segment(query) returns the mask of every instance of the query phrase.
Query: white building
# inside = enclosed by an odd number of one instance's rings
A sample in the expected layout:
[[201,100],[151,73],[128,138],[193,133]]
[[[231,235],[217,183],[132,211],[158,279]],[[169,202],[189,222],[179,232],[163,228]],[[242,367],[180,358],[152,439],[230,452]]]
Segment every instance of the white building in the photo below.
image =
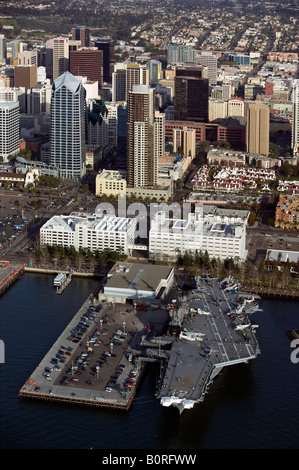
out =
[[298,158],[299,154],[299,80],[294,80],[292,97],[293,109],[293,113],[292,134],[291,147],[293,151],[293,156]]
[[52,245],[68,247],[73,246],[77,251],[81,248],[88,248],[92,251],[102,251],[107,250],[120,252],[124,254],[130,254],[134,243],[134,236],[137,223],[137,219],[92,214],[72,213],[71,215],[63,216],[54,216],[41,227],[40,234],[40,242],[41,246]]
[[246,246],[246,221],[239,217],[231,219],[213,214],[202,214],[198,211],[188,214],[188,219],[175,219],[167,218],[165,211],[159,211],[154,216],[149,234],[149,256],[156,259],[162,258],[175,259],[180,255],[187,253],[194,257],[197,251],[201,257],[207,251],[210,258],[219,259],[223,261],[230,258],[241,262],[245,260],[247,255]]
[[17,154],[19,151],[19,102],[11,101],[0,101],[0,155],[3,159],[4,162],[8,160],[9,155]]
[[[90,120],[87,125],[87,140],[88,144],[92,144],[102,146],[104,149],[106,146],[115,147],[117,146],[118,138],[118,103],[104,102],[105,106],[107,110],[107,114],[103,115],[101,123]],[[89,109],[91,114],[93,111],[93,107],[97,104],[98,100],[89,100]]]

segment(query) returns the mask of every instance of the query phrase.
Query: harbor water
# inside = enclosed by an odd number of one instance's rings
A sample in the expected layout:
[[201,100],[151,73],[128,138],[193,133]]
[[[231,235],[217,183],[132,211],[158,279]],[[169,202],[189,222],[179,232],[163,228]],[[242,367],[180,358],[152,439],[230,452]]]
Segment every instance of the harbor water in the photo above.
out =
[[257,335],[261,351],[260,355],[250,363],[226,368],[214,381],[204,402],[195,406],[193,410],[184,411],[181,416],[176,408],[163,408],[155,397],[155,390],[160,368],[156,365],[149,366],[132,406],[128,412],[89,408],[51,403],[35,400],[18,399],[19,390],[86,299],[95,289],[98,281],[91,279],[74,278],[62,295],[57,295],[53,286],[54,276],[27,274],[15,283],[0,299],[0,339],[5,343],[5,362],[0,364],[0,449],[187,449],[297,449],[299,440],[299,430],[297,422],[297,413],[299,382],[299,364],[291,362],[291,342],[285,332],[299,327],[299,311],[297,302],[269,300],[259,301],[263,311],[255,313],[252,317],[253,323],[258,324]]

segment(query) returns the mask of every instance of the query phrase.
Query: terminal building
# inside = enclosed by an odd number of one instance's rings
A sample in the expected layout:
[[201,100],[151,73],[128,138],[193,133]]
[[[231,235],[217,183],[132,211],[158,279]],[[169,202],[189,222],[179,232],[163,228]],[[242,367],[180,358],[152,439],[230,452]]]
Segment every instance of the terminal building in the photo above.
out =
[[172,287],[174,280],[174,268],[169,266],[132,263],[120,263],[116,263],[108,275],[107,281],[103,289],[99,294],[98,300],[115,303],[129,303],[136,304],[142,300],[142,303],[150,303],[157,299],[164,298]]
[[229,218],[227,217],[222,218],[213,213],[207,214],[199,210],[194,213],[189,213],[187,219],[182,219],[168,218],[165,211],[160,211],[156,213],[152,220],[151,228],[149,234],[149,254],[150,258],[175,260],[179,255],[183,256],[187,252],[191,257],[195,257],[196,251],[202,257],[207,250],[210,258],[220,259],[222,261],[231,258],[237,262],[242,262],[247,258],[246,241],[246,229],[247,219],[240,217]]
[[134,244],[135,231],[137,223],[137,219],[101,215],[77,213],[73,213],[70,215],[54,216],[43,225],[40,230],[40,242],[41,246],[51,245],[68,247],[73,246],[77,251],[81,248],[88,248],[92,251],[102,251],[106,250],[115,251],[127,255],[131,254]]

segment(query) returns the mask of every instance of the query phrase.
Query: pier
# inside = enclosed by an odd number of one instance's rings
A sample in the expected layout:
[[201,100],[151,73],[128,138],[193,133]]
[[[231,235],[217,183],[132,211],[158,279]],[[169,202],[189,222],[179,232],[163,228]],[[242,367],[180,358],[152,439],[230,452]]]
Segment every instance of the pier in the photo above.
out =
[[50,402],[122,410],[129,410],[143,376],[144,368],[143,362],[135,359],[135,348],[139,342],[138,336],[146,331],[145,324],[136,317],[134,308],[123,304],[113,304],[94,305],[90,295],[80,309],[21,388],[18,395],[20,399],[37,399]]
[[1,295],[18,279],[24,274],[24,266],[6,261],[0,261],[0,295]]

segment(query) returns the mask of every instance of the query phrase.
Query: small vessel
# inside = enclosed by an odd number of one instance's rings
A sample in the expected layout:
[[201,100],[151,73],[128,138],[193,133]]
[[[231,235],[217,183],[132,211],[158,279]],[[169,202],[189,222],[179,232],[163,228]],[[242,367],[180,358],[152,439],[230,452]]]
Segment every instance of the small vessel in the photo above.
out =
[[66,274],[63,273],[59,273],[55,278],[53,283],[55,287],[59,287],[63,285],[63,284],[66,280]]

